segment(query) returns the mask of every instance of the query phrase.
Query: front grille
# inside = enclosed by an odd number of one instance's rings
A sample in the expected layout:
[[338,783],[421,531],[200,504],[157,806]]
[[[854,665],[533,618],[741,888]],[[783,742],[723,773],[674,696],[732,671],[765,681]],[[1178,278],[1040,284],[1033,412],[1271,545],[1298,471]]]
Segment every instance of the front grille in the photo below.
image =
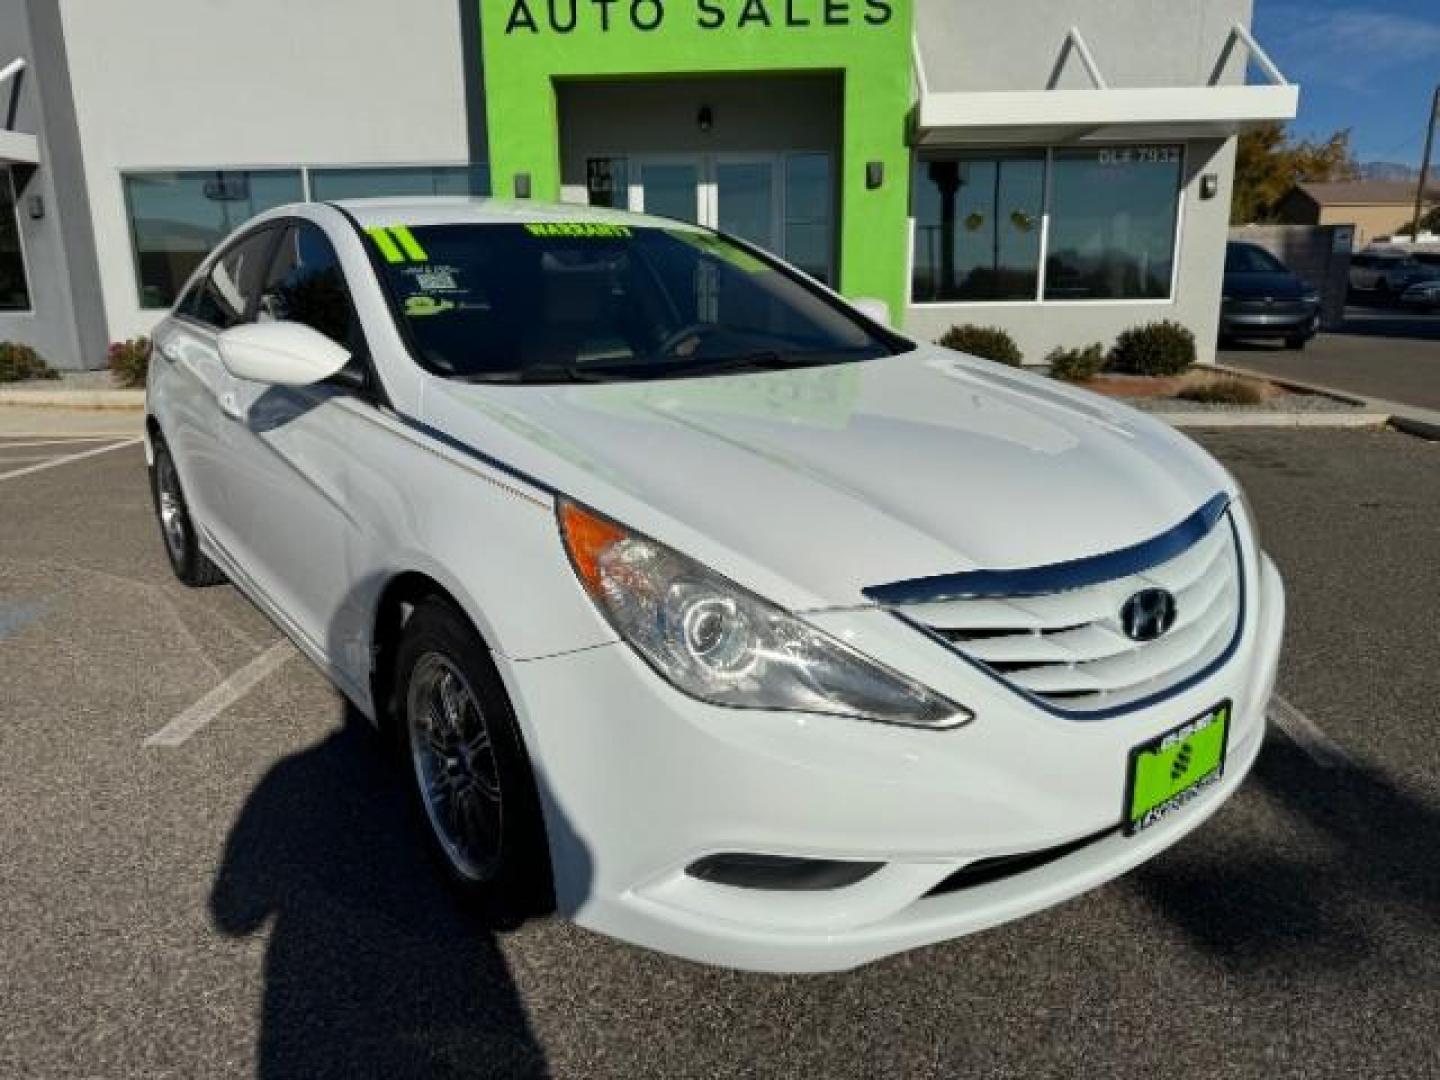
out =
[[[900,615],[923,626],[1005,682],[1060,709],[1078,712],[1120,709],[1165,692],[1207,670],[1226,654],[1240,629],[1242,583],[1234,530],[1228,513],[1176,556],[1124,576],[1040,595],[973,597],[899,607]],[[1121,627],[1121,610],[1127,599],[1146,588],[1162,588],[1174,595],[1176,615],[1172,628],[1154,640],[1140,643],[1127,636]]]

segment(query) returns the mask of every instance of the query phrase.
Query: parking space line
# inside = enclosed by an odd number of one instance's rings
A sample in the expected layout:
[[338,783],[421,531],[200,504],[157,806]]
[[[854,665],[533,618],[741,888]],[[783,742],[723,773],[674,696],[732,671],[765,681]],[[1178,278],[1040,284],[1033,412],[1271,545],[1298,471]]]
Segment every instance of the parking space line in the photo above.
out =
[[0,437],[0,449],[25,448],[58,445],[69,445],[75,443],[90,443],[113,440],[128,437],[120,434],[98,435],[68,436],[41,439],[25,437],[17,441],[15,436],[4,435]]
[[1282,732],[1320,767],[1329,769],[1353,766],[1353,761],[1347,752],[1335,742],[1311,719],[1302,711],[1276,693],[1271,699],[1268,711],[1269,717]]
[[69,454],[23,468],[0,472],[0,482],[15,479],[41,471],[122,448],[137,445],[144,441],[142,437],[135,437],[93,449],[74,454]]
[[142,745],[149,747],[178,747],[204,728],[266,678],[298,653],[289,640],[281,640],[239,669],[217,686],[172,719],[162,728],[145,738]]

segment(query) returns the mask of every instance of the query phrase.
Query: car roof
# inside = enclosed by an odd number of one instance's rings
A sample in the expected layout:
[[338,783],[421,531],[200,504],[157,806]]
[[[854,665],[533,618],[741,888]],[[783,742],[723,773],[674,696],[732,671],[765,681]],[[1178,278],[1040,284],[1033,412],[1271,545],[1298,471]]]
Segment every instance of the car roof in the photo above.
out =
[[451,224],[500,224],[558,222],[584,222],[701,231],[691,223],[621,210],[566,203],[553,203],[523,199],[506,199],[476,196],[432,196],[367,198],[335,200],[334,204],[351,214],[362,227],[398,225],[421,226]]

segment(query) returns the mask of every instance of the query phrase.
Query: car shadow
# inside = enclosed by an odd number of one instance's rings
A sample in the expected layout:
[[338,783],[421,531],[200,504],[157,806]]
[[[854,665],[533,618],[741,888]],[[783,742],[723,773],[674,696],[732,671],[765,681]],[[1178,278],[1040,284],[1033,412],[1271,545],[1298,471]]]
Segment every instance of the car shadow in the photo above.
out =
[[213,922],[223,934],[241,939],[268,930],[257,1073],[261,1077],[535,1077],[549,1074],[493,930],[446,888],[420,842],[400,774],[368,720],[346,705],[341,726],[325,739],[276,763],[253,790],[229,835],[209,899]]
[[1440,927],[1440,812],[1398,788],[1382,773],[1358,764],[1318,764],[1287,738],[1271,733],[1250,779],[1286,813],[1301,820],[1321,835],[1329,848],[1324,859],[1310,860],[1271,851],[1238,860],[1221,854],[1161,859],[1138,870],[1131,881],[1149,903],[1187,933],[1200,949],[1235,969],[1259,970],[1274,964],[1298,962],[1337,969],[1361,961],[1370,949],[1367,926],[1376,906],[1402,906],[1413,920]]

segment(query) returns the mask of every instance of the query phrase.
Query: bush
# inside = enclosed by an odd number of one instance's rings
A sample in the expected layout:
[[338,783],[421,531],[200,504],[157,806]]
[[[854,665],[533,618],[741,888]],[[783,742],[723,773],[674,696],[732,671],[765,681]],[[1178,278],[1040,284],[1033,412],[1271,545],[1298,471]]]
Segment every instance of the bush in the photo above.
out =
[[1167,376],[1183,374],[1196,362],[1196,348],[1194,335],[1189,329],[1175,322],[1167,320],[1133,328],[1122,333],[1118,338],[1109,358],[1109,365],[1112,370],[1130,374],[1153,376]]
[[1104,346],[1098,342],[1080,349],[1057,348],[1048,354],[1046,361],[1053,377],[1070,382],[1083,382],[1092,378],[1104,368],[1106,360]]
[[1260,403],[1262,399],[1260,388],[1252,381],[1240,378],[1227,377],[1216,379],[1206,383],[1186,388],[1178,393],[1179,398],[1190,402],[1253,405]]
[[114,378],[119,385],[126,388],[142,388],[146,383],[151,344],[148,338],[141,336],[122,342],[115,342],[110,345],[108,351],[108,366]]
[[52,369],[31,346],[10,342],[0,342],[0,383],[21,381],[35,379],[59,379],[59,373]]
[[953,327],[938,339],[938,344],[944,347],[1012,366],[1019,366],[1023,361],[1022,353],[1008,332],[998,327],[988,327],[970,324]]

